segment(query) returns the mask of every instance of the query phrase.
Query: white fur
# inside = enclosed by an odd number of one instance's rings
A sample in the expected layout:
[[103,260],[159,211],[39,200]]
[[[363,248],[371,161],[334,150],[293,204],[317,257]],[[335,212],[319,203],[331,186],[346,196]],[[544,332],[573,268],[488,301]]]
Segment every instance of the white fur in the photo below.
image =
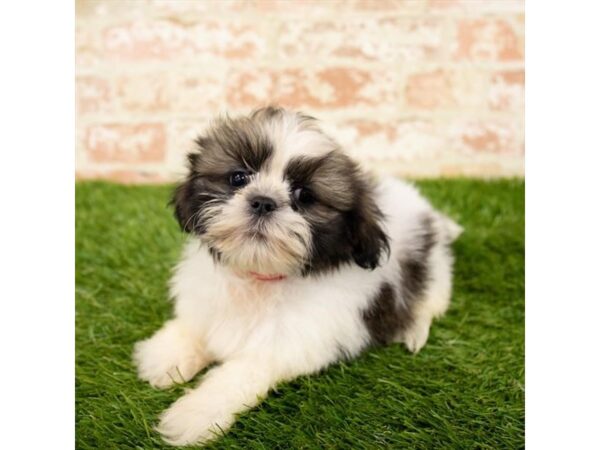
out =
[[[385,217],[384,225],[390,240],[391,256],[372,272],[351,264],[327,275],[305,278],[294,276],[275,282],[262,282],[237,273],[226,265],[216,264],[197,238],[191,238],[171,280],[171,294],[175,302],[175,317],[151,338],[136,345],[135,355],[140,377],[157,387],[165,387],[177,381],[188,380],[209,362],[219,363],[204,376],[199,385],[174,403],[162,416],[158,429],[169,444],[180,445],[208,441],[233,424],[236,414],[255,406],[277,383],[305,374],[314,373],[339,360],[343,355],[355,356],[369,344],[369,334],[361,315],[384,282],[390,282],[398,292],[401,281],[399,259],[413,247],[423,213],[433,214],[435,228],[450,241],[460,232],[460,227],[432,209],[428,202],[409,184],[393,179],[384,179],[378,183],[377,201]],[[450,301],[452,259],[443,242],[436,242],[430,256],[431,281],[416,311],[414,324],[401,338],[410,351],[416,352],[426,343],[432,319],[444,313]]]

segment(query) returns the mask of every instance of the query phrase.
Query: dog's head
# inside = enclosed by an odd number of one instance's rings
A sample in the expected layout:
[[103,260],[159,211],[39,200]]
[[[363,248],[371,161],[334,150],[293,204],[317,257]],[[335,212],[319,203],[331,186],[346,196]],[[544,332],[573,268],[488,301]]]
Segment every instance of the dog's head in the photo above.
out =
[[183,230],[198,235],[218,262],[237,270],[268,276],[300,274],[304,276],[334,269],[343,264],[354,262],[367,269],[375,268],[383,254],[389,250],[387,237],[381,227],[382,215],[375,202],[372,184],[355,162],[342,152],[338,145],[318,128],[315,118],[269,106],[256,111],[247,117],[220,119],[203,135],[197,139],[198,151],[189,154],[189,173],[185,181],[177,187],[173,200],[176,216]]

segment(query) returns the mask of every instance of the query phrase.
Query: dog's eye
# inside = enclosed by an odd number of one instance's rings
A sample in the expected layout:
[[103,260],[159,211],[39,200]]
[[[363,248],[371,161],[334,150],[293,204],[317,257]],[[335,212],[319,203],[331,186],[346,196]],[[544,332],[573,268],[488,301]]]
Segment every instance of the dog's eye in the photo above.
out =
[[235,171],[230,175],[229,180],[231,186],[236,187],[241,187],[246,185],[249,181],[249,174],[245,172],[241,171]]
[[300,187],[293,190],[293,197],[296,202],[303,205],[308,205],[314,202],[315,199],[312,193],[306,188]]

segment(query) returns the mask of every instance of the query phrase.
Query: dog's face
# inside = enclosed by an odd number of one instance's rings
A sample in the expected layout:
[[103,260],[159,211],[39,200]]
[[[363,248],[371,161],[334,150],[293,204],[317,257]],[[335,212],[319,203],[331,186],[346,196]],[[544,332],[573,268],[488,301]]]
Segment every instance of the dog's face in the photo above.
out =
[[371,184],[355,163],[338,148],[337,144],[318,128],[314,119],[301,114],[270,107],[255,111],[248,117],[218,120],[197,142],[199,151],[189,154],[189,173],[186,180],[176,189],[173,202],[182,229],[200,236],[218,262],[238,271],[246,271],[260,274],[309,275],[337,268],[342,264],[355,262],[362,267],[371,269],[377,266],[380,257],[388,248],[387,238],[380,226],[381,214],[374,201]]

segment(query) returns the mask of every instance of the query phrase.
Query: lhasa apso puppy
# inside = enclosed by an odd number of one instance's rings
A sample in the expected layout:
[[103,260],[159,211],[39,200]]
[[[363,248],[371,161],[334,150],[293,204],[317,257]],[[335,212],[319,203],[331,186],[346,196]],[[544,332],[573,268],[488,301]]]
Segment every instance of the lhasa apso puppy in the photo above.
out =
[[256,405],[277,383],[319,371],[344,358],[352,358],[371,346],[403,343],[412,352],[418,352],[426,342],[432,320],[446,312],[451,295],[453,257],[449,245],[460,233],[462,228],[436,210],[411,185],[391,177],[375,181],[319,128],[315,119],[303,114],[268,106],[245,117],[219,119],[197,141],[197,151],[189,154],[189,173],[172,198],[177,219],[190,238],[171,279],[170,291],[175,303],[174,317],[150,338],[135,345],[134,358],[140,378],[161,389],[191,379],[208,364],[217,363],[202,378],[198,386],[181,397],[162,414],[158,430],[169,444],[180,445],[207,442],[230,427],[238,414]]

